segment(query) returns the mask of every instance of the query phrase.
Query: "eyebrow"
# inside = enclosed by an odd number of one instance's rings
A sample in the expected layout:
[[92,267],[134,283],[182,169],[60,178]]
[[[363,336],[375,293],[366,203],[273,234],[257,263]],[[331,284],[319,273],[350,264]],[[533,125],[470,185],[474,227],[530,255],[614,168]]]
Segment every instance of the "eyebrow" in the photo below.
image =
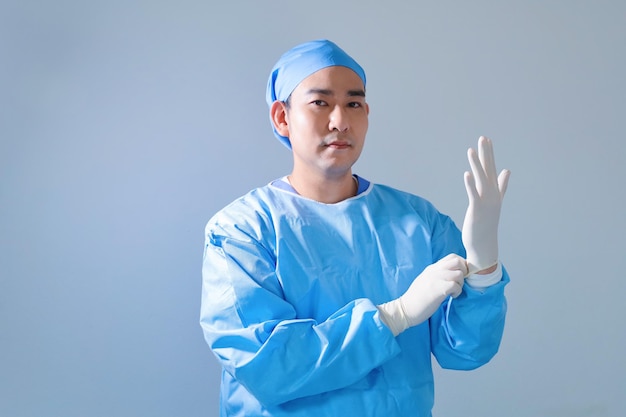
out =
[[[328,89],[323,89],[311,88],[313,89],[309,89],[306,93],[308,95],[317,94],[330,96],[334,95],[333,91]],[[354,97],[365,97],[365,91],[361,89],[356,89],[358,90],[349,90],[348,89],[347,96]]]

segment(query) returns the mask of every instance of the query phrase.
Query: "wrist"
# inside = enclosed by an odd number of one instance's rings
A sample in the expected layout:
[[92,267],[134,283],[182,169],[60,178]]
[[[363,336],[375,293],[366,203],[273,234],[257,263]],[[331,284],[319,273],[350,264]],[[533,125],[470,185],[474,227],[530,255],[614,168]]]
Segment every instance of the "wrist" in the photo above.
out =
[[409,327],[409,324],[402,306],[400,298],[377,306],[381,320],[390,330],[394,336],[396,336],[401,333]]
[[498,262],[498,257],[497,253],[491,257],[481,257],[477,256],[474,252],[468,252],[466,260],[468,269],[467,275],[480,274],[486,274],[494,272],[497,266]]
[[502,272],[502,266],[499,261],[497,264],[493,266],[494,270],[490,273],[478,274],[472,274],[466,278],[466,283],[471,287],[475,289],[483,289],[491,286],[501,281],[503,273]]
[[488,268],[476,272],[475,274],[482,275],[490,274],[496,271],[498,268],[499,263],[496,263],[496,264]]

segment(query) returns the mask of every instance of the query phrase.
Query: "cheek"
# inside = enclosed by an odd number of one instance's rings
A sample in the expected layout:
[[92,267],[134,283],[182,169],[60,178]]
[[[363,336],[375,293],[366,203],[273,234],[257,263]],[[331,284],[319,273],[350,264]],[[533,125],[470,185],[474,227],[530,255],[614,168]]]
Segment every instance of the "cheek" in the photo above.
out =
[[310,123],[307,117],[301,113],[299,113],[295,115],[292,115],[291,120],[291,127],[294,129],[299,130],[306,129],[310,124]]
[[361,119],[359,119],[356,125],[356,129],[358,130],[359,134],[364,136],[366,133],[368,129],[368,120],[367,116],[366,116]]

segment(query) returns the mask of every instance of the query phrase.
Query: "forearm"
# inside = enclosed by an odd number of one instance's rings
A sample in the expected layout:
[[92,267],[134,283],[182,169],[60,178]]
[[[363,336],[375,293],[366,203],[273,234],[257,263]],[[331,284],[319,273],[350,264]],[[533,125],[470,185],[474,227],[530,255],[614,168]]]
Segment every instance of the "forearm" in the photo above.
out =
[[283,403],[294,399],[342,388],[357,382],[371,371],[399,353],[399,348],[394,338],[378,317],[376,308],[369,300],[363,299],[349,304],[320,324],[308,319],[283,320],[274,325],[270,323],[257,325],[255,331],[245,328],[232,328],[222,331],[206,326],[207,340],[228,371],[262,403],[267,406]]
[[455,299],[447,302],[432,316],[430,321],[433,352],[442,367],[453,369],[473,369],[487,363],[495,354],[499,347],[503,333],[507,306],[504,289],[509,280],[506,270],[502,267],[502,279],[497,283],[485,288],[474,288],[466,284],[461,295]]
[[255,273],[265,279],[252,279],[252,269],[243,269],[244,262],[230,257],[226,253],[251,252],[255,249],[245,242],[230,241],[227,252],[209,246],[204,260],[201,323],[207,342],[226,370],[261,402],[266,405],[279,404],[293,399],[338,389],[353,384],[375,368],[399,353],[399,348],[392,334],[380,319],[378,310],[369,299],[359,299],[349,303],[330,316],[316,319],[298,316],[293,305],[286,300],[278,287],[279,283],[272,271],[273,263],[271,259],[264,260],[260,255],[253,264]]

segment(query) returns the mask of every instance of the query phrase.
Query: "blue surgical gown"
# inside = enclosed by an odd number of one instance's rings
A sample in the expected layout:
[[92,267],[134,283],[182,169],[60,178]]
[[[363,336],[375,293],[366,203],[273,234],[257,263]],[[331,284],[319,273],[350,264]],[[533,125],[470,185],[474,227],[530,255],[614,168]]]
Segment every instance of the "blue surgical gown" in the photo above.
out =
[[424,268],[450,253],[464,254],[460,231],[449,217],[440,213],[426,199],[382,185],[372,184],[360,195],[335,204],[319,203],[269,184],[241,197],[216,214],[207,224],[203,271],[201,322],[206,341],[222,365],[220,404],[221,416],[421,416],[430,416],[434,398],[431,354],[443,368],[464,370],[473,369],[487,363],[498,350],[503,331],[506,309],[504,287],[509,278],[504,268],[502,281],[481,291],[465,284],[460,297],[447,300],[429,320],[395,337],[381,320],[376,305],[400,297]]

